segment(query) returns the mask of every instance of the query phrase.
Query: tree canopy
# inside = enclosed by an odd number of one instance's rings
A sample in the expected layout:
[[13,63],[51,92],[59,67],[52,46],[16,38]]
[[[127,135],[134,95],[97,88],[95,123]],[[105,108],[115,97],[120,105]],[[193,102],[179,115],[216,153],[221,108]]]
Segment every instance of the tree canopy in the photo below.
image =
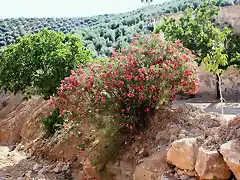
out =
[[[203,4],[194,9],[195,8],[187,8],[178,23],[174,18],[165,17],[163,23],[156,28],[155,32],[159,32],[162,31],[166,40],[172,41],[181,40],[184,46],[192,50],[194,54],[196,54],[198,58],[198,63],[204,62],[206,65],[206,69],[214,74],[219,75],[229,66],[238,63],[239,55],[239,48],[237,48],[237,44],[236,40],[239,35],[233,34],[231,27],[218,27],[214,21],[217,17],[220,9],[217,5],[217,1],[213,0],[206,0]],[[217,95],[219,98],[219,88]]]
[[60,81],[65,77],[70,75],[72,70],[82,63],[84,64],[91,59],[91,52],[84,47],[82,43],[78,38],[71,35],[66,35],[45,29],[45,30],[33,35],[26,35],[18,39],[16,44],[7,46],[0,55],[0,89],[7,91],[15,92],[21,91],[25,93],[26,97],[33,94],[38,94],[42,95],[46,98],[55,93],[57,89],[56,88],[60,85]]

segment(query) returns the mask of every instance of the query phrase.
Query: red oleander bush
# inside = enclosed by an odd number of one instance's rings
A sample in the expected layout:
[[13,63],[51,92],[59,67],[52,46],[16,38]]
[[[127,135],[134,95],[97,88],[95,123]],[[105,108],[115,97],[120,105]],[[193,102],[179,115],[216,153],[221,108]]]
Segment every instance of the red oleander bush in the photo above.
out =
[[199,88],[198,79],[196,75],[196,70],[197,66],[195,62],[195,57],[190,50],[184,48],[180,41],[174,43],[168,42],[163,42],[158,35],[154,34],[150,37],[137,36],[133,40],[129,49],[123,49],[119,52],[114,52],[108,61],[96,64],[88,64],[86,67],[80,66],[77,71],[73,71],[70,77],[65,78],[61,83],[61,87],[58,90],[58,97],[50,100],[55,107],[60,109],[61,114],[69,113],[68,119],[71,121],[73,117],[75,121],[85,121],[93,117],[97,114],[108,113],[116,113],[122,116],[122,118],[116,118],[120,125],[124,125],[128,127],[138,129],[147,125],[149,117],[161,102],[168,102],[175,98],[175,94],[180,91],[190,94],[195,94]]

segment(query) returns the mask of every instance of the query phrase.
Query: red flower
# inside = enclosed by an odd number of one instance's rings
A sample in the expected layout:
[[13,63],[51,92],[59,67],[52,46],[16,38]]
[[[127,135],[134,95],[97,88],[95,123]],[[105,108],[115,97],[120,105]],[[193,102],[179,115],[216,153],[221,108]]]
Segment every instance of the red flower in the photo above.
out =
[[156,90],[156,86],[154,85],[152,85],[150,89],[151,91],[155,91]]
[[178,40],[174,43],[179,44],[181,44],[181,42],[182,41]]
[[64,129],[68,130],[66,129],[68,129],[68,125],[64,124]]
[[71,121],[72,120],[72,116],[68,116],[68,120]]
[[149,108],[145,108],[144,110],[146,113],[150,111]]
[[118,86],[123,87],[124,86],[124,82],[119,80],[118,81]]
[[106,98],[104,97],[102,97],[101,100],[104,105],[106,101]]
[[186,61],[189,61],[191,59],[186,55],[184,54],[183,56]]
[[51,98],[49,101],[50,104],[53,104],[53,100]]
[[79,148],[79,152],[82,153],[83,152],[82,148]]
[[176,95],[172,95],[172,100],[176,100]]
[[135,95],[132,93],[128,93],[128,97],[133,97]]
[[184,74],[184,75],[188,77],[192,75],[193,72],[190,70],[186,70]]

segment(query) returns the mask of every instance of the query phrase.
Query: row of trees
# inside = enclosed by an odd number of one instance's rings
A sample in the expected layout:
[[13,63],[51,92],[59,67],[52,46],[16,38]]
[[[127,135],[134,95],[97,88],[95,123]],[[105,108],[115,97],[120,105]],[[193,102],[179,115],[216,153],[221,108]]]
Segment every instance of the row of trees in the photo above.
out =
[[[131,31],[133,35],[130,35],[130,38],[135,34],[143,30],[152,19],[152,15],[156,18],[160,17],[163,13],[174,13],[180,11],[184,11],[188,7],[192,6],[196,8],[198,5],[202,4],[202,0],[173,0],[164,3],[160,5],[154,5],[136,10],[131,12],[117,14],[101,15],[92,17],[76,18],[14,18],[0,19],[0,47],[8,45],[15,42],[17,38],[26,34],[32,34],[37,33],[47,27],[52,30],[57,31],[55,32],[71,33],[76,30],[84,31],[99,36],[100,32],[102,28],[110,29],[115,34],[119,27],[124,27],[127,31]],[[118,48],[120,46],[125,47],[128,41],[122,40],[128,38],[123,35],[122,39],[112,41],[110,38],[110,40],[114,48]],[[100,51],[98,47],[96,48],[97,56],[109,56],[109,50],[108,46],[104,46]],[[239,3],[239,0],[218,0],[217,5],[225,6],[234,4]],[[109,44],[107,39],[105,39],[106,44]],[[89,46],[89,42],[85,43]],[[84,35],[83,40],[86,40]],[[90,45],[93,49],[93,45]],[[93,43],[95,46],[97,45]]]
[[[203,1],[197,0],[186,0],[178,1],[174,0],[172,1],[166,2],[161,5],[153,5],[140,9],[134,11],[130,13],[124,13],[117,15],[119,16],[114,16],[110,22],[106,21],[103,23],[92,26],[92,27],[74,31],[73,34],[78,35],[83,39],[85,45],[94,51],[96,57],[101,56],[109,56],[112,52],[110,46],[116,49],[120,49],[124,47],[128,47],[132,37],[136,34],[147,34],[148,22],[150,25],[153,20],[153,16],[157,22],[163,14],[168,13],[172,13],[185,10],[189,7],[193,7],[193,10],[203,4]],[[231,5],[239,1],[223,1],[217,0],[215,5],[217,6],[224,5],[223,2],[228,3]]]
[[68,33],[75,29],[83,28],[86,27],[90,26],[95,22],[98,20],[93,18],[92,19],[91,21],[87,20],[86,22],[83,18],[15,18],[7,18],[9,19],[4,19],[0,20],[0,47],[3,46],[10,44],[15,42],[17,38],[26,34],[32,34],[37,33],[44,29],[44,28],[49,27],[49,29],[59,32]]

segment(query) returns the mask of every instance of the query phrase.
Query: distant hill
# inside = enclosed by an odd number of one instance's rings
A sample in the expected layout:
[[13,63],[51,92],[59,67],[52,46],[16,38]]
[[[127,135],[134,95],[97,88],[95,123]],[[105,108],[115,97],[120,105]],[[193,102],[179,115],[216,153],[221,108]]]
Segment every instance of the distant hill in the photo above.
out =
[[[130,12],[117,14],[108,14],[90,17],[70,18],[14,18],[0,19],[0,48],[15,42],[17,37],[27,34],[31,34],[36,33],[47,27],[58,32],[69,33],[77,35],[84,41],[84,44],[94,52],[96,57],[99,56],[109,56],[112,52],[112,48],[119,49],[123,47],[127,47],[131,41],[132,37],[139,33],[145,34],[152,28],[153,16],[156,22],[160,21],[162,15],[167,14],[173,14],[182,11],[191,6],[196,7],[203,2],[200,0],[171,0],[161,4],[153,5],[135,10]],[[235,5],[240,3],[240,0],[218,0],[218,5],[223,7]]]

